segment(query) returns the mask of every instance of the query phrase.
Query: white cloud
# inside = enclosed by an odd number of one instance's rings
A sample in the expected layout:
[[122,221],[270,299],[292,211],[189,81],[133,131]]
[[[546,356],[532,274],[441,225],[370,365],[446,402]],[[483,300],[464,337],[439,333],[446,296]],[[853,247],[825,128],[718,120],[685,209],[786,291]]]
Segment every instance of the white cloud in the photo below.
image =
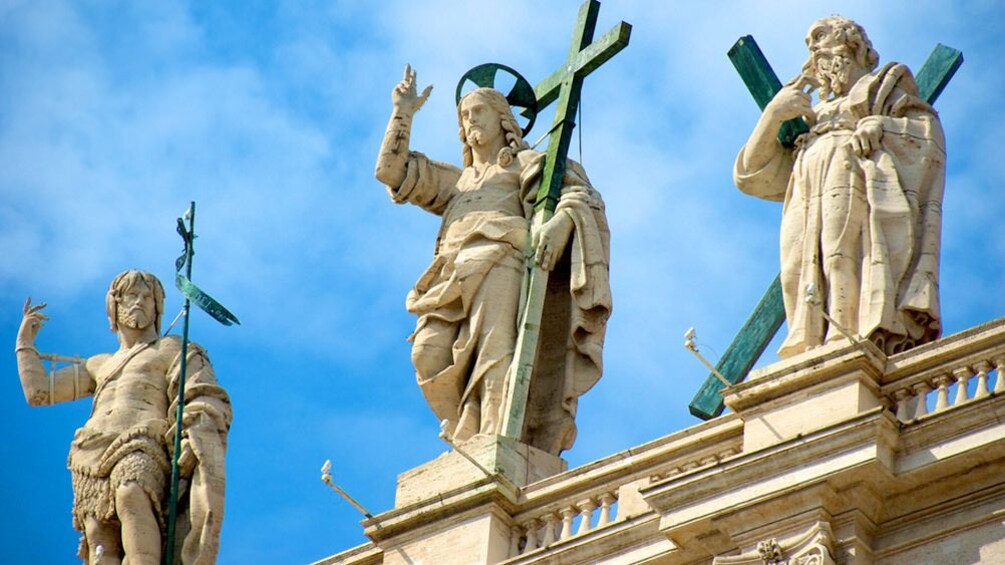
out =
[[[389,94],[407,61],[418,70],[420,86],[436,84],[433,95],[415,121],[412,146],[444,161],[460,162],[453,88],[464,70],[483,61],[503,62],[537,82],[563,63],[578,0],[540,6],[532,3],[291,3],[253,13],[237,6],[138,5],[118,13],[112,7],[50,2],[8,4],[0,10],[0,227],[0,287],[10,294],[3,320],[16,327],[21,296],[40,293],[63,309],[46,330],[47,343],[91,343],[85,325],[104,335],[100,297],[109,276],[130,265],[151,269],[167,280],[181,241],[173,232],[175,218],[193,198],[198,202],[196,281],[240,316],[244,326],[227,330],[199,317],[197,339],[208,345],[239,406],[233,441],[235,483],[226,533],[248,541],[252,527],[276,527],[291,537],[310,528],[295,512],[323,512],[314,478],[320,448],[360,455],[345,465],[347,479],[363,481],[371,454],[379,453],[381,472],[389,477],[442,448],[409,366],[406,337],[415,321],[403,310],[404,295],[430,260],[438,219],[414,207],[394,207],[370,172],[390,108]],[[803,32],[812,20],[833,11],[830,3],[759,3],[734,1],[715,6],[640,2],[604,2],[598,32],[623,19],[635,24],[631,46],[586,80],[581,131],[587,171],[607,201],[613,236],[615,310],[607,341],[605,379],[580,402],[580,441],[569,457],[575,464],[693,424],[685,406],[706,372],[681,346],[683,329],[695,325],[709,357],[720,355],[776,273],[778,206],[741,195],[730,182],[732,160],[759,114],[724,54],[740,35],[752,33],[784,81],[795,73],[804,59]],[[937,41],[965,50],[967,61],[937,105],[945,122],[950,152],[944,236],[943,303],[950,332],[1000,314],[1005,307],[995,286],[1005,275],[1005,246],[997,235],[1005,201],[1000,194],[1005,168],[997,152],[1005,113],[996,97],[1003,89],[1002,40],[994,22],[1005,19],[997,2],[954,5],[843,2],[841,12],[862,21],[883,57],[918,65]],[[275,508],[275,518],[263,517],[248,502],[262,473],[277,481],[309,473],[290,495],[293,511]],[[322,535],[360,537],[350,510]],[[262,437],[289,451],[282,462],[263,460]],[[360,486],[380,491],[386,502],[391,484]]]

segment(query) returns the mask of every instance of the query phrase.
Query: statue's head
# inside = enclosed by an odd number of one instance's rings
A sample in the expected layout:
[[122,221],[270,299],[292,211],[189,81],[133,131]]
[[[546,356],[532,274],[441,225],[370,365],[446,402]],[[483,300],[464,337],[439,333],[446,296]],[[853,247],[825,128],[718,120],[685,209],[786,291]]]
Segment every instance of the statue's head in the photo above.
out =
[[151,273],[135,270],[128,270],[115,277],[109,286],[106,296],[106,309],[112,332],[118,331],[121,326],[137,329],[144,329],[152,324],[157,334],[159,334],[163,310],[164,290],[159,280]]
[[507,99],[496,89],[482,87],[474,90],[462,97],[458,105],[459,136],[462,143],[463,163],[466,168],[472,164],[472,145],[491,144],[497,136],[502,136],[504,142],[497,158],[500,165],[508,166],[518,151],[528,147],[522,136],[522,129],[514,116]]
[[836,96],[845,96],[852,85],[853,70],[857,68],[865,72],[871,72],[877,67],[879,58],[863,28],[852,20],[839,16],[830,16],[818,20],[811,25],[805,40],[810,53],[809,57],[803,67],[803,74],[816,79],[819,83],[821,98],[828,98],[832,92]]

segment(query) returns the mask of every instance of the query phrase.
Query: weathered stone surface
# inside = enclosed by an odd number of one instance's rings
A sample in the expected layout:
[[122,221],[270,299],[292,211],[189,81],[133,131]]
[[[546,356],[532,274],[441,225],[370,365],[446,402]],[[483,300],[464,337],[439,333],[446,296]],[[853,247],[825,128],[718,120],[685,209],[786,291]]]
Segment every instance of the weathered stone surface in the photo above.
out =
[[[181,359],[181,342],[176,336],[159,337],[164,294],[161,284],[152,274],[127,270],[112,281],[106,297],[107,313],[120,345],[116,352],[96,355],[47,376],[33,342],[46,317],[40,310],[46,305],[31,306],[28,300],[15,346],[22,387],[27,400],[33,407],[94,396],[91,418],[74,435],[68,463],[74,482],[74,527],[82,533],[80,555],[86,562],[113,565],[123,562],[154,565],[161,563],[162,525],[166,521]],[[177,537],[181,563],[213,563],[218,552],[224,505],[226,439],[232,416],[229,397],[217,383],[205,349],[189,342],[187,352],[183,438],[179,462],[184,485]]]
[[[567,465],[564,460],[548,453],[502,436],[477,436],[463,445],[462,449],[490,473],[498,474],[515,486],[520,487],[566,471]],[[399,508],[433,497],[443,492],[460,488],[467,484],[478,482],[486,478],[485,474],[456,451],[450,451],[429,462],[399,475],[394,507]]]
[[571,447],[576,437],[575,417],[577,401],[600,377],[604,331],[612,307],[608,280],[609,236],[602,200],[579,164],[569,161],[556,214],[531,236],[530,218],[545,154],[530,150],[504,96],[491,88],[480,88],[462,97],[457,110],[462,142],[463,168],[432,160],[408,148],[412,119],[432,89],[416,94],[415,73],[406,67],[404,79],[392,91],[393,111],[378,157],[375,173],[395,203],[411,203],[443,218],[433,261],[408,295],[405,307],[419,318],[410,339],[413,343],[412,358],[420,388],[438,419],[447,421],[447,433],[459,443],[479,434],[500,433],[506,378],[516,347],[518,313],[527,257],[551,272],[522,441],[555,455]]
[[[941,330],[938,288],[941,212],[944,185],[945,139],[937,114],[922,98],[908,68],[892,62],[877,70],[878,56],[861,26],[843,17],[831,16],[813,23],[805,40],[811,52],[801,74],[784,86],[766,107],[750,138],[735,160],[734,179],[740,190],[763,199],[784,201],[781,235],[781,281],[789,333],[778,354],[785,358],[830,341],[844,339],[838,326],[874,341],[886,354],[896,353],[937,338]],[[782,122],[802,116],[811,127],[791,148],[781,145],[776,135]],[[817,289],[819,305],[807,300],[810,285]],[[812,106],[811,93],[816,89],[820,100]]]
[[[502,547],[502,526],[509,527],[509,552],[499,563],[781,564],[830,563],[874,565],[928,563],[997,563],[1005,560],[1005,482],[1001,479],[1005,461],[1005,396],[998,393],[951,395],[947,405],[901,420],[896,400],[904,390],[927,390],[925,402],[932,405],[939,390],[917,386],[943,375],[966,375],[962,367],[986,366],[990,386],[1002,382],[998,372],[1005,369],[1005,318],[888,358],[871,345],[834,344],[767,366],[735,392],[733,413],[514,490],[486,479],[378,516],[382,531],[369,522],[366,530],[376,544],[324,563],[372,564],[391,560],[400,546],[410,555],[439,547],[440,539],[467,546],[464,559],[437,554],[442,563],[472,563],[486,555],[467,543],[474,539],[495,549]],[[618,501],[605,522],[597,509],[604,498]],[[591,516],[590,527],[585,529],[576,514]],[[771,435],[764,422],[784,432]],[[453,540],[453,535],[471,536],[463,542]]]

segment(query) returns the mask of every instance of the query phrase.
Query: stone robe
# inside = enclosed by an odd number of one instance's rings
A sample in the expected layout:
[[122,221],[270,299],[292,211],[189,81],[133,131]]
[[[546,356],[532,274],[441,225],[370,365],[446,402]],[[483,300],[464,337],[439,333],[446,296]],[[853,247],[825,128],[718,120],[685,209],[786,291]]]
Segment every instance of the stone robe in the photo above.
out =
[[[78,429],[71,444],[68,465],[72,475],[74,492],[74,528],[83,533],[85,518],[90,515],[104,522],[116,521],[114,488],[128,481],[135,481],[147,492],[162,527],[162,539],[166,529],[180,362],[180,340],[173,335],[151,344],[138,344],[130,354],[128,360],[109,374],[96,376],[94,406],[98,405],[102,393],[109,384],[122,376],[137,355],[153,349],[174,359],[167,373],[150,377],[166,379],[165,387],[154,387],[168,393],[163,405],[171,407],[164,417],[135,422],[126,430],[97,429],[89,422]],[[198,463],[189,477],[183,477],[176,541],[183,565],[210,565],[216,562],[224,505],[226,439],[232,416],[229,396],[216,382],[214,373],[204,350],[196,344],[188,343],[183,437],[189,440]],[[89,554],[86,540],[82,535],[79,554],[83,559]]]
[[[935,110],[918,97],[918,90],[910,71],[901,64],[891,63],[859,80],[846,96],[816,104],[817,123],[797,141],[795,150],[778,146],[773,159],[761,170],[745,170],[742,149],[734,167],[734,181],[743,192],[770,200],[784,200],[781,234],[781,279],[789,333],[778,354],[786,358],[841,335],[826,324],[816,307],[806,304],[806,285],[814,282],[829,314],[852,332],[870,339],[889,355],[938,338],[941,330],[938,290],[938,270],[945,163],[945,138]],[[880,148],[864,159],[855,155],[849,143],[858,122],[864,119],[877,119],[884,129]]]
[[[492,165],[480,173],[470,166],[462,171],[414,152],[409,155],[406,178],[400,187],[388,187],[395,203],[410,202],[443,217],[433,261],[406,298],[406,308],[419,317],[413,336],[413,357],[425,348],[449,348],[450,364],[432,374],[423,374],[417,362],[417,379],[428,403],[439,419],[449,421],[450,433],[469,425],[464,407],[471,395],[493,395],[501,401],[517,338],[518,313],[534,194],[538,185],[544,154],[524,149],[506,166]],[[609,235],[602,198],[591,186],[581,166],[569,160],[557,213],[569,213],[575,225],[568,247],[550,276],[537,358],[522,441],[554,454],[571,447],[576,435],[575,418],[578,397],[590,389],[601,376],[604,333],[611,308],[609,281]]]

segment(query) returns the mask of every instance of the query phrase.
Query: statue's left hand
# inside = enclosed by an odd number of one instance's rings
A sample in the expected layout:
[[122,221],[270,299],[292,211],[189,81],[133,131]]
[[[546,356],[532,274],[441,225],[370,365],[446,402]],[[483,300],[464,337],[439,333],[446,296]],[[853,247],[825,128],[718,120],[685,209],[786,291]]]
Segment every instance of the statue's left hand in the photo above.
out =
[[569,214],[563,211],[559,211],[549,220],[545,222],[541,229],[534,234],[533,244],[535,251],[535,260],[542,269],[550,271],[555,265],[565,249],[575,224]]
[[859,121],[853,134],[849,142],[855,155],[859,157],[866,158],[870,157],[873,152],[881,148],[880,143],[884,132],[881,118],[877,116],[867,116]]

